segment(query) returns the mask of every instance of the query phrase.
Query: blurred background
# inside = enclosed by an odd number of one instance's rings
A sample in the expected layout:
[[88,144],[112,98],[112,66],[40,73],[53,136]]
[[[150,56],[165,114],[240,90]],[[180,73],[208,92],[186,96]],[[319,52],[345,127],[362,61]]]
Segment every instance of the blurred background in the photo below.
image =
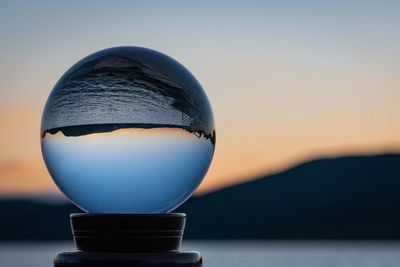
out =
[[[70,66],[89,54],[108,47],[127,45],[148,47],[170,55],[191,70],[206,90],[214,111],[217,130],[217,146],[212,166],[195,196],[177,210],[188,213],[186,238],[219,239],[302,239],[392,240],[400,238],[400,122],[400,74],[400,3],[396,1],[283,1],[115,1],[0,1],[0,211],[3,218],[0,222],[0,240],[71,240],[67,214],[79,211],[63,197],[48,174],[41,156],[39,132],[41,115],[46,100],[55,83]],[[0,246],[0,263],[9,252],[8,242]],[[392,243],[384,252],[399,250],[400,246]],[[399,260],[395,253],[385,259]],[[376,255],[361,249],[361,255]]]

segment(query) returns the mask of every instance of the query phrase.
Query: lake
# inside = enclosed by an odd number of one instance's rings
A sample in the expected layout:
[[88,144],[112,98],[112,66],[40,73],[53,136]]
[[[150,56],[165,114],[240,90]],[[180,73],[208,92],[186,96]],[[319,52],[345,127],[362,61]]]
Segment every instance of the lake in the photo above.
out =
[[[196,250],[201,252],[203,256],[204,267],[259,267],[263,266],[284,267],[291,267],[296,266],[303,267],[341,267],[360,266],[365,267],[386,266],[399,266],[400,260],[400,242],[375,242],[317,241],[223,241],[190,241],[183,244],[184,249]],[[17,242],[13,243],[0,243],[0,267],[51,267],[53,258],[57,252],[74,249],[73,243],[67,242],[20,243]]]

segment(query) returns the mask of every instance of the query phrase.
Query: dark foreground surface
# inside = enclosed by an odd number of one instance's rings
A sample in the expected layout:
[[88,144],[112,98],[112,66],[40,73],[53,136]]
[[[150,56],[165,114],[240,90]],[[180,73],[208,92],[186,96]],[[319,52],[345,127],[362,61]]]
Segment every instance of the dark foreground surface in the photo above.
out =
[[[260,178],[254,181],[224,189],[201,197],[193,197],[175,211],[187,213],[187,218],[184,239],[349,239],[353,240],[378,239],[400,239],[400,154],[391,155],[359,156],[317,160],[302,164],[280,173]],[[54,205],[47,203],[29,200],[16,200],[0,200],[0,213],[3,217],[0,221],[0,240],[71,240],[71,232],[68,214],[81,211],[71,204]]]
[[[296,242],[292,241],[270,242],[242,241],[198,241],[184,243],[184,248],[197,250],[202,253],[204,262],[203,267],[296,267],[341,267],[360,266],[377,267],[381,266],[388,267],[397,266],[400,261],[400,242],[345,242],[341,241],[329,242],[308,242],[300,241]],[[15,267],[52,267],[52,262],[54,255],[58,252],[74,248],[72,243],[56,243],[52,242],[48,243],[16,243],[0,243],[0,266]]]

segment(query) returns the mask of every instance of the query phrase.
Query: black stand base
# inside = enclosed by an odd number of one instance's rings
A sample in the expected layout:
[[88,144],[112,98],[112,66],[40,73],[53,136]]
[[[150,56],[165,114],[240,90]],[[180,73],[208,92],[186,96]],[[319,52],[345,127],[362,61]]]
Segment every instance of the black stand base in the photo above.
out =
[[176,267],[180,266],[185,267],[197,267],[202,265],[202,260],[201,256],[198,252],[190,251],[178,251],[182,240],[185,221],[185,214],[170,213],[172,214],[113,215],[115,214],[71,214],[71,223],[75,241],[78,251],[74,252],[65,252],[57,254],[54,263],[54,267],[133,267],[138,266],[142,267],[149,266],[155,267],[160,266],[167,267],[172,266]]
[[85,252],[81,252],[65,252],[57,254],[57,255],[54,261],[54,266],[59,267],[118,267],[155,266],[174,267],[179,266],[196,267],[201,266],[202,261],[201,256],[198,252],[183,252],[175,251],[177,252],[143,253],[107,253]]

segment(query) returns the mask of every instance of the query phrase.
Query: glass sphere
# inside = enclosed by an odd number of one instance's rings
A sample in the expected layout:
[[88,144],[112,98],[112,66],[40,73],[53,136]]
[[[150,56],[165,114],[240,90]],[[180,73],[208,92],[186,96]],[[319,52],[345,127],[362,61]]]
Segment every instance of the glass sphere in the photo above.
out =
[[59,80],[48,98],[42,118],[41,131],[41,144],[43,156],[48,170],[58,187],[79,207],[89,212],[102,213],[156,213],[169,212],[185,201],[193,192],[203,179],[211,162],[214,151],[215,141],[214,119],[208,99],[200,84],[186,68],[172,58],[153,50],[136,47],[116,47],[97,52],[83,59],[70,68]]

